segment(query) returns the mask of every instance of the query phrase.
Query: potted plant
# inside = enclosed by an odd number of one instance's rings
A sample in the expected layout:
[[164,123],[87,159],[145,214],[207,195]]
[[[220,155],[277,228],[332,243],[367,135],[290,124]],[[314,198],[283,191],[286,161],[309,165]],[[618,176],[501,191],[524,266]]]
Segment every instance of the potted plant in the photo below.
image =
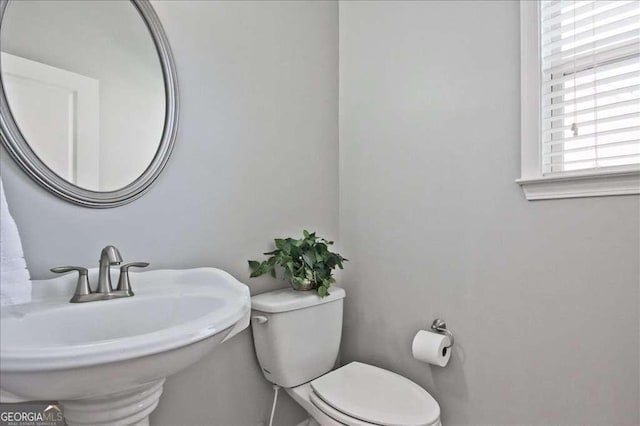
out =
[[343,269],[343,262],[348,261],[339,254],[331,252],[327,247],[334,243],[316,236],[316,232],[310,233],[304,229],[302,239],[287,238],[283,239],[275,239],[276,250],[263,254],[271,256],[263,262],[252,260],[248,261],[251,272],[251,278],[260,276],[268,272],[276,278],[276,266],[283,267],[285,277],[295,290],[303,291],[316,290],[320,298],[329,295],[329,288],[335,281],[332,275],[333,271],[336,267]]

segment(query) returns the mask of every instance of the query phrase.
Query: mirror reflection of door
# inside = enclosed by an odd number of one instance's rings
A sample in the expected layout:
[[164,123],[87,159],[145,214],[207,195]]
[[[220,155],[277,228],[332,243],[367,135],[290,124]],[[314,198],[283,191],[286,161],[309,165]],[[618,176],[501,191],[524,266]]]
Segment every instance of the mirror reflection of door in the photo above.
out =
[[89,189],[100,190],[99,155],[99,82],[95,79],[65,70],[2,52],[1,59],[3,74],[3,81],[7,95],[13,99],[11,107],[14,116],[20,127],[25,139],[30,141],[30,146],[39,158],[57,174],[73,184]]

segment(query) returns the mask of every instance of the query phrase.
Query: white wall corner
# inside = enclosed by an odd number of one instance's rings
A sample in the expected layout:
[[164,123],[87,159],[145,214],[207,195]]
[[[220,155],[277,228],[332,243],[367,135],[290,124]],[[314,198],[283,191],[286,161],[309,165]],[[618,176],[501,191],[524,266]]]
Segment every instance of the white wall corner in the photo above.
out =
[[540,93],[539,34],[539,6],[537,1],[520,1],[521,47],[521,159],[521,178],[534,178],[539,177],[541,168],[540,159]]

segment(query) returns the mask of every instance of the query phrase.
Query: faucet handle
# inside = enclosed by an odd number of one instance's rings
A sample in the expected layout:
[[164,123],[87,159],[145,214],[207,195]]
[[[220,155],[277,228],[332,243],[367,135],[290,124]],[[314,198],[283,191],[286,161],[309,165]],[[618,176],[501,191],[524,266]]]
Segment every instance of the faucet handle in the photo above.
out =
[[120,266],[120,275],[118,285],[116,291],[124,291],[129,297],[135,295],[131,289],[129,277],[129,268],[133,267],[137,267],[142,268],[149,266],[149,262],[133,262]]
[[88,272],[87,268],[83,267],[75,266],[60,266],[49,269],[55,273],[64,273],[68,272],[77,271],[79,274],[75,291],[73,296],[69,302],[73,303],[81,302],[87,295],[91,294],[91,289],[88,277]]
[[87,275],[88,273],[88,269],[84,267],[76,266],[59,266],[57,267],[51,268],[50,271],[56,273],[63,273],[75,271],[78,271],[80,275]]
[[127,270],[131,267],[137,267],[142,268],[146,267],[150,265],[150,263],[146,262],[132,262],[121,266],[120,269],[122,271],[129,271]]

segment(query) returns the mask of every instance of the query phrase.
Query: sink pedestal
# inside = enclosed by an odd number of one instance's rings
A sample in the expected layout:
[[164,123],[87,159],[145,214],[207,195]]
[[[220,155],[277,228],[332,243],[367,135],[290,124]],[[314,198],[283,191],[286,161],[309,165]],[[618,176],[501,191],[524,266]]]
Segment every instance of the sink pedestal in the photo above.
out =
[[148,415],[156,408],[163,390],[164,378],[124,392],[91,399],[60,401],[64,409],[63,413],[68,426],[100,425],[121,426],[149,426]]

